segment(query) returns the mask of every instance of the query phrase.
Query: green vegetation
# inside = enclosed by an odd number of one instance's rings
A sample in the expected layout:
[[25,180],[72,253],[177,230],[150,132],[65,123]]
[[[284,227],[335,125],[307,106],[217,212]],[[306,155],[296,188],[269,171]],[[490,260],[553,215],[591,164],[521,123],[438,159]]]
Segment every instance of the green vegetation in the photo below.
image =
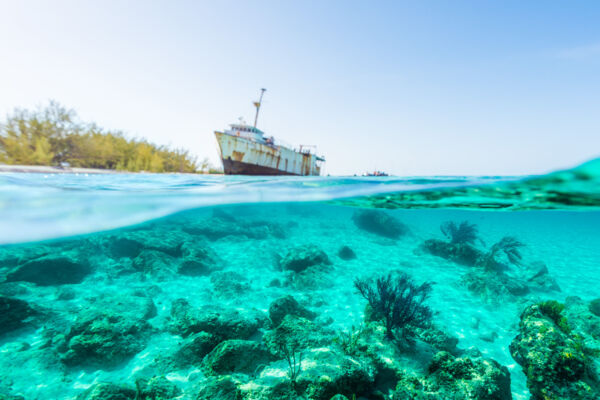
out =
[[206,162],[200,163],[185,150],[168,148],[152,144],[144,140],[127,139],[122,132],[105,130],[92,123],[80,123],[74,110],[69,110],[52,100],[45,108],[32,111],[19,108],[6,118],[6,122],[0,122],[0,163],[18,165],[50,165],[59,166],[67,163],[72,167],[110,169],[135,172],[143,171],[150,172],[197,172],[208,167]]
[[562,313],[565,308],[564,304],[554,300],[549,300],[538,303],[538,305],[540,312],[551,319],[558,327],[562,331],[567,334],[571,332],[571,330],[568,324],[567,319]]

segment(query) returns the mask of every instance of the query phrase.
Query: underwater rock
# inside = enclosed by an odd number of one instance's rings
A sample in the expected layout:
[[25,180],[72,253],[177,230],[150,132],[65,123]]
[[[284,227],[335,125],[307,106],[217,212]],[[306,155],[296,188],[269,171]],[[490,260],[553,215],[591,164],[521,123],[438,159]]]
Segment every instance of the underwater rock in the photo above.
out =
[[254,239],[264,239],[270,236],[281,238],[285,238],[285,231],[283,227],[277,223],[265,220],[260,220],[240,218],[235,218],[228,214],[217,213],[213,217],[195,221],[184,226],[183,230],[188,233],[194,235],[200,235],[212,241],[232,236],[239,236]]
[[150,299],[132,296],[124,296],[118,301],[103,300],[98,302],[97,308],[84,310],[80,313],[64,339],[64,344],[58,346],[61,353],[61,361],[67,366],[84,365],[107,369],[114,368],[142,350],[145,346],[152,329],[149,323],[145,320],[156,314],[156,310]]
[[404,235],[408,232],[407,226],[394,217],[383,211],[379,210],[367,209],[369,210],[359,210],[354,213],[352,217],[354,224],[360,229],[382,236],[393,239],[396,239]]
[[133,321],[118,315],[104,314],[96,314],[87,316],[75,323],[66,337],[66,344],[67,350],[60,359],[68,366],[81,365],[87,365],[110,369],[125,361],[143,349],[151,326],[146,322],[141,320]]
[[112,237],[108,237],[108,251],[111,256],[116,259],[125,257],[130,258],[134,258],[138,256],[146,246],[145,243],[144,238],[140,236],[136,237],[131,234],[126,234],[126,236]]
[[434,325],[432,324],[425,327],[407,326],[405,329],[405,335],[413,340],[416,339],[421,341],[429,345],[438,352],[441,351],[445,351],[454,354],[457,352],[458,338],[449,335]]
[[46,286],[81,283],[86,276],[93,271],[89,264],[74,257],[62,254],[64,255],[50,255],[31,260],[21,265],[14,271],[8,274],[6,280],[7,282],[20,281],[24,281],[34,283],[40,286]]
[[183,258],[178,268],[178,273],[190,276],[200,276],[207,275],[221,268],[218,257],[214,251],[207,246],[197,243],[187,242],[181,245],[181,250]]
[[21,396],[17,395],[13,395],[4,393],[0,393],[0,400],[25,400],[25,398]]
[[[244,384],[239,384],[240,398],[263,400],[309,399],[314,400],[329,400],[335,396],[344,395],[350,398],[372,398],[371,393],[375,378],[375,368],[365,360],[352,358],[325,347],[296,352],[295,359],[291,359],[291,366],[286,359],[268,364],[260,373],[259,376]],[[290,368],[294,368],[298,372],[292,381],[290,377]]]
[[461,277],[461,282],[468,290],[477,295],[484,300],[493,303],[500,302],[506,300],[515,301],[517,297],[527,295],[531,291],[526,284],[515,277],[510,277],[502,273],[496,272],[489,272],[482,269],[472,269]]
[[292,295],[288,295],[279,298],[272,302],[269,308],[269,315],[274,327],[278,326],[282,321],[286,315],[293,315],[311,320],[315,319],[317,315],[313,312],[300,305]]
[[244,275],[234,271],[219,271],[211,274],[210,281],[217,296],[226,298],[238,296],[248,292],[250,289],[250,285]]
[[137,399],[136,394],[136,390],[128,386],[109,383],[96,383],[84,392],[77,396],[76,400],[132,400]]
[[217,399],[222,400],[238,400],[242,398],[241,393],[238,389],[238,381],[231,376],[227,375],[223,376],[212,376],[201,383],[200,389],[194,400],[213,400]]
[[591,351],[597,353],[600,358],[600,316],[593,313],[593,309],[589,307],[592,303],[587,303],[577,296],[570,296],[565,299],[565,308],[564,313],[571,328],[580,336]]
[[499,271],[491,271],[480,268],[476,268],[472,269],[461,277],[461,282],[466,286],[468,290],[482,298],[483,300],[494,303],[507,300],[514,301],[521,297],[526,296],[533,292],[541,292],[560,291],[560,288],[553,277],[549,275],[547,267],[542,263],[534,263],[534,272],[528,274],[527,271],[522,272],[510,273]]
[[263,325],[266,320],[266,315],[255,310],[247,310],[239,311],[235,309],[226,309],[218,306],[206,305],[200,308],[194,308],[184,299],[178,299],[173,302],[171,310],[171,321],[169,329],[172,333],[180,334],[185,337],[191,334],[203,331],[210,333],[223,340],[230,339],[247,339],[255,333],[259,327]]
[[189,336],[186,341],[172,357],[172,361],[176,368],[184,368],[191,365],[200,365],[205,355],[211,352],[220,342],[219,338],[212,334],[207,332],[199,332]]
[[290,270],[299,273],[314,265],[330,265],[332,264],[325,252],[315,245],[304,245],[295,247],[289,250],[287,254],[280,259],[279,264],[283,270]]
[[274,354],[279,354],[282,345],[289,344],[298,349],[303,349],[326,346],[332,342],[334,337],[334,333],[324,329],[308,319],[292,315],[286,315],[279,325],[265,333],[263,340],[269,350]]
[[451,243],[436,239],[430,239],[425,241],[420,245],[420,249],[435,256],[440,257],[458,264],[468,266],[475,266],[480,258],[483,256],[483,252],[482,252],[473,246],[467,243]]
[[527,283],[534,288],[539,290],[546,291],[554,291],[561,292],[560,288],[556,281],[549,273],[547,266],[542,262],[536,262],[531,265],[533,272],[527,279]]
[[600,397],[600,386],[593,356],[598,353],[589,348],[580,334],[573,331],[570,319],[566,317],[565,305],[556,301],[545,301],[527,307],[521,315],[518,334],[509,346],[510,352],[515,361],[522,366],[527,378],[527,384],[533,399],[548,399],[552,398],[569,399],[596,399]]
[[202,370],[207,375],[217,375],[233,373],[254,373],[259,366],[268,364],[274,358],[265,347],[258,342],[243,340],[227,340],[222,342],[209,353],[205,357],[202,364]]
[[356,255],[354,251],[348,246],[343,246],[338,250],[338,255],[341,259],[346,260],[356,259]]
[[157,309],[152,299],[146,296],[145,293],[132,292],[130,293],[122,293],[111,296],[107,296],[95,297],[90,299],[94,308],[103,312],[109,312],[113,314],[117,314],[125,317],[129,319],[141,319],[146,320],[155,317],[157,314]]
[[158,273],[163,274],[166,272],[174,272],[176,262],[175,258],[167,254],[157,250],[149,250],[143,249],[133,260],[132,265],[135,270],[139,272],[150,274]]
[[413,396],[417,393],[428,394],[435,394],[439,398],[456,398],[468,400],[507,400],[512,399],[510,387],[511,380],[508,369],[493,360],[481,358],[475,359],[468,357],[455,357],[447,352],[439,352],[434,357],[429,367],[428,374],[422,388],[412,391],[405,388],[402,381],[398,384],[398,387],[392,399],[404,399],[403,395],[409,394]]
[[374,385],[376,370],[372,365],[363,360],[356,359],[333,351],[327,348],[309,350],[303,357],[303,368],[297,379],[297,387],[306,387],[302,392],[308,399],[323,400],[328,400],[337,394],[342,394],[348,397],[369,395]]
[[589,309],[591,313],[599,317],[600,317],[600,298],[599,298],[592,300],[589,304]]
[[26,326],[29,319],[38,313],[32,308],[29,305],[26,301],[10,297],[0,296],[0,336],[6,333]]
[[165,400],[174,399],[181,394],[181,390],[173,383],[163,376],[156,376],[148,380],[146,379],[140,379],[136,380],[136,384],[137,392],[135,400]]

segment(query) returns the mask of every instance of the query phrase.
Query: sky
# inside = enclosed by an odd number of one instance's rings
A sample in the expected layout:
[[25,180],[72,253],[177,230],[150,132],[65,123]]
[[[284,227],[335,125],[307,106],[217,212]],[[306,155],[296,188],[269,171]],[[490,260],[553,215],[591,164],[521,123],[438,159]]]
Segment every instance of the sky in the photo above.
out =
[[0,0],[0,114],[3,118],[17,107],[36,108],[52,99],[77,112],[81,119],[162,145],[188,149],[193,154],[219,165],[218,147],[213,133],[242,118],[251,123],[260,88],[267,88],[257,127],[287,143],[316,145],[326,159],[325,172],[334,175],[359,174],[376,169],[399,175],[502,175],[535,174],[572,166],[600,155],[600,3],[596,1],[406,1],[170,1]]

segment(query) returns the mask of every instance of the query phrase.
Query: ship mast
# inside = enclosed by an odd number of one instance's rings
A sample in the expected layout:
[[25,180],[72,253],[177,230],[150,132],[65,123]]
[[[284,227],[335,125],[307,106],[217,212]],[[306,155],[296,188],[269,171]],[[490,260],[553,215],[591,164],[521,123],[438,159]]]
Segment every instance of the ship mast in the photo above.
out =
[[266,90],[267,89],[263,88],[261,90],[260,98],[258,102],[254,102],[254,104],[256,108],[256,114],[254,124],[254,129],[255,127],[256,129],[259,112],[261,106],[262,100],[264,93]]

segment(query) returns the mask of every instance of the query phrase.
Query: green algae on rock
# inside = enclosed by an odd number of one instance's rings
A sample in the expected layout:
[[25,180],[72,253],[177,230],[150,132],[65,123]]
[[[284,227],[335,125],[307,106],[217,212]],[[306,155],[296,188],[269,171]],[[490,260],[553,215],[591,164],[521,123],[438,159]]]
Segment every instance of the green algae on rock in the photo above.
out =
[[596,318],[596,324],[600,323],[600,318],[593,316],[579,299],[570,298],[565,305],[554,301],[541,302],[527,307],[522,313],[519,325],[519,333],[510,346],[511,355],[522,366],[527,378],[527,384],[534,399],[561,399],[565,398],[579,400],[597,399],[600,395],[600,383],[595,359],[598,355],[600,344],[597,338],[590,337],[590,332],[582,329],[589,329],[590,324],[582,324],[582,321]]

